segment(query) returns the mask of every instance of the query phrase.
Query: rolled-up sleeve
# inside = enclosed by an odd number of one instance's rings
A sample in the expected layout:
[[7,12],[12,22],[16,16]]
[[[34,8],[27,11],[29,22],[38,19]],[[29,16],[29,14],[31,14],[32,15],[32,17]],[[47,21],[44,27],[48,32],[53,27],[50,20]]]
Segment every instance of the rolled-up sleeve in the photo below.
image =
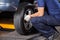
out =
[[38,7],[44,7],[44,0],[37,0]]

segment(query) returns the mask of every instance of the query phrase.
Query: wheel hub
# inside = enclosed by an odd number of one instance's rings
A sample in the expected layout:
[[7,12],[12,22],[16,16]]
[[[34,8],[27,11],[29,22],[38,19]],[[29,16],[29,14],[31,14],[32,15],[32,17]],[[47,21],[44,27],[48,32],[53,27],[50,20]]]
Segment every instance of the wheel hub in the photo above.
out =
[[[32,28],[32,24],[31,21],[27,22],[24,20],[24,26],[26,30],[30,30]],[[25,13],[24,17],[26,17],[26,15],[31,15],[32,13],[33,12],[29,9],[25,11]]]

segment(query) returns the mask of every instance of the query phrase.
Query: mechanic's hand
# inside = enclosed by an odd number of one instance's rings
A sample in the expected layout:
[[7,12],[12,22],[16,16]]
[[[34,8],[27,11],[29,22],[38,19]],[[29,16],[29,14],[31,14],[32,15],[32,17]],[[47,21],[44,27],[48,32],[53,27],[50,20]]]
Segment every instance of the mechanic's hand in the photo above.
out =
[[28,22],[29,21],[30,21],[31,16],[30,15],[26,15],[24,19],[24,20]]

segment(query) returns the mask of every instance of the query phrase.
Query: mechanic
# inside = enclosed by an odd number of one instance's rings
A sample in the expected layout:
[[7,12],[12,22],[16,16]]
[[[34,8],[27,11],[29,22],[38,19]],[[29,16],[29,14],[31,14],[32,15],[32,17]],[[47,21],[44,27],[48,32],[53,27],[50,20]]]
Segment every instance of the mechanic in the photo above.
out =
[[24,19],[27,21],[31,21],[32,24],[34,28],[38,30],[39,32],[43,34],[44,37],[46,37],[46,40],[53,40],[54,39],[54,35],[55,37],[58,33],[56,29],[55,30],[55,26],[60,25],[60,1],[58,0],[37,0],[38,6],[38,12],[35,13],[31,15],[27,15]]

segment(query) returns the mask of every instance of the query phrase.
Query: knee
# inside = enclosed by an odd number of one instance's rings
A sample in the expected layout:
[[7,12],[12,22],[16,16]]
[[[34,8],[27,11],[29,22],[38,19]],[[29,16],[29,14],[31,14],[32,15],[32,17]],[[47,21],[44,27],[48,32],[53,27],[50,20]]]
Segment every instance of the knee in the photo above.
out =
[[47,19],[44,17],[34,17],[33,18],[32,17],[30,21],[32,22],[30,23],[47,23]]
[[35,21],[37,21],[35,17],[30,19],[31,23],[33,23],[33,24],[37,22]]

